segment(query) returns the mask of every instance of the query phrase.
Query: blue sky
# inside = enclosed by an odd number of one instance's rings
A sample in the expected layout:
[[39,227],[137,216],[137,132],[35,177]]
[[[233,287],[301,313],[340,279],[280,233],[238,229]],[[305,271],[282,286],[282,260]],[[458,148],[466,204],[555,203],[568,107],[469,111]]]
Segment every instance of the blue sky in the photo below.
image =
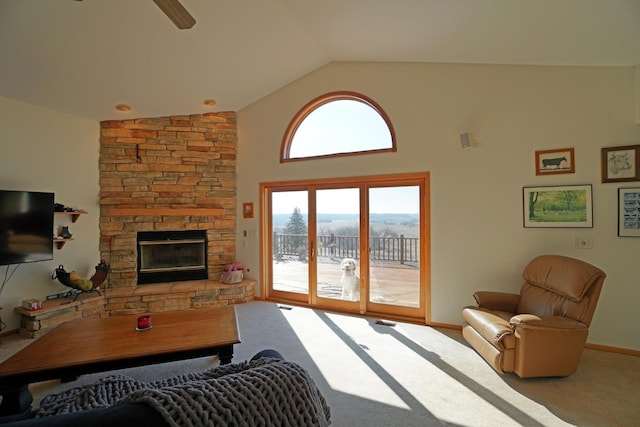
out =
[[391,134],[386,123],[378,111],[363,102],[352,100],[335,100],[318,107],[309,114],[300,124],[294,136],[289,153],[291,158],[297,158],[330,154],[392,148]]
[[[405,186],[403,187],[380,187],[370,189],[370,213],[419,213],[419,186]],[[359,213],[358,189],[348,188],[347,189],[319,190],[317,204],[320,213]],[[302,214],[308,214],[307,195],[306,191],[273,192],[273,214],[291,214],[296,206]]]

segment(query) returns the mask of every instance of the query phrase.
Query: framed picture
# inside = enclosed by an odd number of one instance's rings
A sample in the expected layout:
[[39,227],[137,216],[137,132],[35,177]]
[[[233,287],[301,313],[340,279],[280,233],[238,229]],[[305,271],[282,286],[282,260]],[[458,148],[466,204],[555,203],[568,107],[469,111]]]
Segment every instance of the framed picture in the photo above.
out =
[[631,146],[608,147],[602,148],[601,159],[602,182],[617,182],[640,181],[640,145],[629,145]]
[[618,188],[618,236],[625,237],[640,237],[640,187],[633,188]]
[[253,218],[254,214],[253,213],[253,203],[248,202],[244,202],[246,203],[243,203],[242,214],[243,212],[243,218]]
[[525,228],[593,228],[592,199],[592,185],[570,185],[566,186],[523,187],[523,220]]
[[574,148],[567,148],[563,149],[545,150],[535,152],[536,175],[543,175],[564,174],[575,173]]
[[242,206],[242,217],[245,218],[253,218],[253,203],[243,203]]

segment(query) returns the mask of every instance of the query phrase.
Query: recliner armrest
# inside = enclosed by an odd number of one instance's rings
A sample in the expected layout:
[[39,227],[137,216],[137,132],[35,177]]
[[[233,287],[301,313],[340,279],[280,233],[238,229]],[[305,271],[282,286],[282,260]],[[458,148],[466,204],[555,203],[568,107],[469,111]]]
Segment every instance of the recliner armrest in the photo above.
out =
[[496,310],[511,313],[515,313],[520,298],[520,294],[502,292],[480,291],[476,291],[473,295],[479,307],[485,308],[491,310]]
[[556,329],[587,329],[587,326],[583,323],[571,318],[558,316],[539,316],[531,314],[520,314],[513,316],[510,320],[510,324],[516,326],[532,327]]
[[514,330],[514,334],[517,339],[516,354],[514,372],[522,378],[548,376],[567,376],[575,373],[588,335],[588,327],[583,323],[571,318],[559,316],[539,316],[531,314],[519,314],[511,317],[510,323]]

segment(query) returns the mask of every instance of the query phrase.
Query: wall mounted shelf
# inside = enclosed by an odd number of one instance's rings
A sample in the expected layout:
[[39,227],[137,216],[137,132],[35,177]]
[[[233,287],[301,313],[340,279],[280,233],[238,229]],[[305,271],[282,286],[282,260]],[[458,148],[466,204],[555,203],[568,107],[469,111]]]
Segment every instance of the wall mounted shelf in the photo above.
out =
[[72,238],[64,239],[59,239],[57,238],[53,240],[57,247],[57,249],[61,249],[65,244],[66,242],[76,240]]
[[81,215],[87,214],[87,212],[81,211],[71,211],[69,212],[66,211],[62,212],[54,212],[54,214],[59,215],[71,215],[72,219],[72,223],[75,223]]
[[[81,215],[87,214],[87,211],[65,211],[61,212],[54,212],[55,215],[70,215],[72,223],[76,223],[76,222]],[[54,238],[53,241],[59,251],[64,246],[66,242],[76,240],[72,238]]]

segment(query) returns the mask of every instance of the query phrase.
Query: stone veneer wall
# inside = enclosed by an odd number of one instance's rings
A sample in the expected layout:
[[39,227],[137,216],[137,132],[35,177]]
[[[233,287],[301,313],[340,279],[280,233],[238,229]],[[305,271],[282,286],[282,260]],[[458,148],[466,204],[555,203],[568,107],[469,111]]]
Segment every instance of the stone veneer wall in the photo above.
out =
[[[235,112],[201,114],[101,122],[100,149],[100,255],[111,267],[107,285],[107,311],[111,314],[132,314],[147,310],[146,306],[133,297],[128,301],[123,301],[124,288],[131,288],[132,294],[137,287],[137,261],[136,232],[142,231],[182,230],[201,229],[207,230],[208,279],[217,279],[225,264],[235,261],[236,235],[236,181],[235,176],[237,133]],[[109,298],[110,289],[115,298]]]

